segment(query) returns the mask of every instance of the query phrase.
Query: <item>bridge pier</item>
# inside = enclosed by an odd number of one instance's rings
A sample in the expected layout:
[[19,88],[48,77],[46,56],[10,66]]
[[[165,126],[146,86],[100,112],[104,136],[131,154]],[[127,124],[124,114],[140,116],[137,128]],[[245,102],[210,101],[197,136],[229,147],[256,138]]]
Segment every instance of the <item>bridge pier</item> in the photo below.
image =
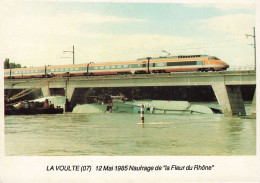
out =
[[47,86],[45,86],[41,87],[42,92],[44,97],[46,97],[50,96],[50,89],[48,84]]
[[255,120],[256,116],[256,91],[255,91],[253,99],[251,106],[250,113],[249,117],[252,118],[254,118]]
[[244,104],[241,93],[240,86],[232,85],[225,85],[224,82],[221,82],[217,83],[211,84],[214,91],[219,104],[221,106],[224,116],[235,116],[233,115],[241,116],[245,116],[246,114]]
[[65,95],[69,102],[70,101],[71,101],[75,88],[75,86],[67,85],[66,86],[65,91],[66,89]]

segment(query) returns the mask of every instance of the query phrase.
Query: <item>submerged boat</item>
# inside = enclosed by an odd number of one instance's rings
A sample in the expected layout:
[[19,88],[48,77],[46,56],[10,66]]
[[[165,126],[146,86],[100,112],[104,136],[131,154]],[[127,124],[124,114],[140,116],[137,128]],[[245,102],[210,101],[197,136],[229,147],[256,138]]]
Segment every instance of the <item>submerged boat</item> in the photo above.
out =
[[218,109],[214,109],[203,105],[195,105],[190,103],[186,101],[174,101],[154,100],[140,100],[136,101],[115,101],[111,104],[103,104],[105,105],[97,104],[87,104],[79,105],[75,106],[72,112],[73,113],[101,113],[105,112],[118,113],[131,113],[136,114],[140,113],[141,109],[141,105],[144,105],[144,113],[151,114],[209,114],[220,113],[222,112]]

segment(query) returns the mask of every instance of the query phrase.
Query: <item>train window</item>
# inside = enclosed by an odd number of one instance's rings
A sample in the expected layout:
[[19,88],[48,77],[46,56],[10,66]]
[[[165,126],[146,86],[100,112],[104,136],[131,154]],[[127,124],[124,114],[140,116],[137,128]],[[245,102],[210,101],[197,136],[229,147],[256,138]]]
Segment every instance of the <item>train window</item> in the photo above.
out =
[[15,74],[18,74],[18,71],[15,71]]
[[80,69],[77,67],[76,66],[75,71],[78,71]]
[[111,65],[111,68],[114,69],[117,67],[115,65]]
[[124,63],[123,68],[128,68],[128,66],[129,65],[125,64]]
[[59,71],[59,68],[56,68],[55,70],[56,72]]
[[138,64],[131,64],[132,69],[133,68],[137,68],[138,66]]
[[54,69],[51,69],[51,72],[54,72]]
[[122,68],[122,65],[117,65],[117,68]]
[[98,70],[99,69],[98,66],[94,66],[94,70]]
[[74,71],[74,68],[70,68],[70,71]]
[[138,67],[146,67],[146,64],[138,64]]
[[185,62],[169,62],[168,61],[167,66],[177,66],[192,65],[197,65],[197,61],[189,61]]
[[69,71],[69,68],[65,68],[65,71]]
[[60,71],[64,71],[64,68],[60,68]]
[[108,65],[104,67],[106,68],[104,69],[109,69],[111,67]]
[[177,63],[181,63],[179,62],[169,62],[168,61],[167,66],[175,66],[180,65]]
[[99,69],[104,69],[104,66],[99,66]]

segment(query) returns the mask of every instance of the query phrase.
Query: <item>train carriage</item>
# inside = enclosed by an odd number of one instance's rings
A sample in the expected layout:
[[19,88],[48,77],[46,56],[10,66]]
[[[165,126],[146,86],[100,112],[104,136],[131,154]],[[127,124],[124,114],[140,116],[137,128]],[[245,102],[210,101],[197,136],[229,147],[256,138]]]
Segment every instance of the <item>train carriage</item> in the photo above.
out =
[[33,68],[19,68],[9,69],[5,69],[4,74],[4,78],[6,79],[10,78],[8,79],[19,78],[26,78],[41,77],[45,75],[45,67],[37,67]]
[[93,64],[89,65],[89,75],[101,75],[118,74],[131,74],[145,72],[146,65],[146,61],[139,62],[133,61],[131,62],[123,62],[107,63]]
[[77,65],[72,65],[56,66],[50,66],[46,67],[46,74],[47,76],[60,75],[66,75],[66,74],[70,76],[75,76],[86,75],[87,73],[87,64],[75,64]]

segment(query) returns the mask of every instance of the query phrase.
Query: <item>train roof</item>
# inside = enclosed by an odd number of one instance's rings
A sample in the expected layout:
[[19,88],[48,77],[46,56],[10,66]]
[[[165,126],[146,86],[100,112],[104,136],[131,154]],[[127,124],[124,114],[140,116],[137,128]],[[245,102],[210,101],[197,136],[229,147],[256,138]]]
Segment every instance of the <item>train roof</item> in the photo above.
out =
[[[178,55],[176,56],[165,56],[155,57],[151,57],[151,59],[168,59],[175,58],[173,59],[180,58],[190,58],[203,57],[207,57],[210,55]],[[147,57],[143,58],[136,59],[139,61],[143,60],[147,60]]]

